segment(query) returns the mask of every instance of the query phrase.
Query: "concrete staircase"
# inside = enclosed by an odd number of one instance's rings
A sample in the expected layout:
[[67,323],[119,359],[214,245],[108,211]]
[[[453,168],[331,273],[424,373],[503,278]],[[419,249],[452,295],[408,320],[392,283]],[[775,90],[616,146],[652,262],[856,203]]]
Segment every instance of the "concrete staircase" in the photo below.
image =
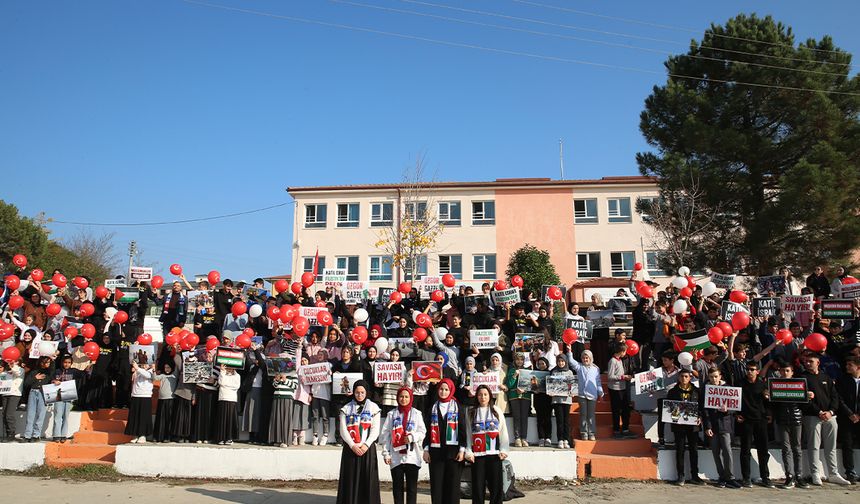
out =
[[91,464],[102,465],[113,465],[115,461],[116,446],[130,441],[133,437],[123,434],[128,416],[128,410],[108,409],[103,409],[93,412],[85,412],[81,414],[80,430],[75,433],[71,441],[64,443],[51,442],[46,445],[45,452],[45,462],[48,466],[58,468],[72,467]]

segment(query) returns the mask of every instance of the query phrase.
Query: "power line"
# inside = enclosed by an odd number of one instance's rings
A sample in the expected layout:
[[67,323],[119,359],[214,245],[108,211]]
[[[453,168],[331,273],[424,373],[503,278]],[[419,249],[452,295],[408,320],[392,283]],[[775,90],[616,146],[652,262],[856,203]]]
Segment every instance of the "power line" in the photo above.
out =
[[110,223],[86,222],[55,220],[50,218],[46,221],[50,223],[79,225],[94,226],[152,226],[181,224],[208,221],[234,217],[256,213],[288,205],[291,203],[286,202],[262,208],[240,212],[215,216],[199,218],[170,221],[140,222],[136,223]]
[[[558,6],[538,3],[526,0],[510,0],[516,3],[560,11],[601,18],[630,23],[660,28],[693,33],[699,33],[699,31],[693,29],[644,21],[633,19],[606,15]],[[734,40],[745,41],[781,47],[785,47],[785,44],[737,36],[713,33],[712,36]],[[830,53],[843,53],[843,51],[812,48],[805,48],[814,51]]]
[[[636,50],[672,56],[670,51],[626,44],[553,33],[469,20],[415,11],[350,1],[346,0],[328,0],[331,2],[358,7],[430,18],[459,23],[524,33],[568,40],[579,41],[614,47]],[[845,74],[841,72],[833,72],[787,67],[776,65],[700,55],[680,54],[679,57],[726,63],[734,63],[772,69],[843,77]]]
[[[466,48],[501,54],[520,56],[549,61],[561,62],[656,75],[664,75],[661,71],[582,60],[484,46],[473,44],[449,41],[401,33],[343,24],[253,10],[236,7],[208,3],[197,0],[182,0],[183,2],[205,7],[237,12],[328,27],[388,36],[404,39],[419,41],[454,47]],[[754,83],[722,79],[667,73],[666,75],[673,78],[715,83],[762,88],[781,89],[785,90],[853,96],[860,96],[860,93],[768,84]]]

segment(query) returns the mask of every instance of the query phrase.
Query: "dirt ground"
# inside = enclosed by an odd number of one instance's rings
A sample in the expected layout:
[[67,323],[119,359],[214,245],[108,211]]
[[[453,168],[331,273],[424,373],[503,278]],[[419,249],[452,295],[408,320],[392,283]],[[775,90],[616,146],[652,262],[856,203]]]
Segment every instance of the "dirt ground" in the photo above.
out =
[[[42,475],[23,476],[6,473],[2,475],[4,501],[15,502],[90,503],[95,499],[108,499],[112,503],[145,501],[151,502],[272,504],[276,503],[297,504],[334,504],[336,492],[335,482],[268,482],[263,486],[257,484],[136,479],[132,478],[101,478],[95,481]],[[623,502],[627,504],[670,502],[715,502],[719,499],[741,499],[761,503],[796,502],[818,502],[856,504],[860,495],[860,486],[842,487],[826,484],[822,488],[785,490],[759,488],[735,490],[690,486],[680,488],[662,483],[612,482],[601,481],[577,485],[558,483],[535,483],[523,482],[520,487],[527,497],[510,502],[535,504]],[[421,484],[418,503],[430,503],[427,484]],[[383,503],[393,503],[389,485],[383,485]]]

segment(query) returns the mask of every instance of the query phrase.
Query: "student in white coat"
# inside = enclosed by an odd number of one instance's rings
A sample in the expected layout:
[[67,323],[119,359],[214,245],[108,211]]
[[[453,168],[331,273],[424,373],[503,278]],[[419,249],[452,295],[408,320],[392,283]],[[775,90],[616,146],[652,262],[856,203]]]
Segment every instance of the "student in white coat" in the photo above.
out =
[[413,399],[412,391],[406,387],[400,387],[396,394],[397,408],[388,413],[382,428],[380,438],[380,443],[383,447],[382,455],[385,463],[391,467],[394,500],[394,504],[417,504],[417,491],[418,473],[422,463],[423,450],[422,445],[426,432],[422,412],[412,407]]

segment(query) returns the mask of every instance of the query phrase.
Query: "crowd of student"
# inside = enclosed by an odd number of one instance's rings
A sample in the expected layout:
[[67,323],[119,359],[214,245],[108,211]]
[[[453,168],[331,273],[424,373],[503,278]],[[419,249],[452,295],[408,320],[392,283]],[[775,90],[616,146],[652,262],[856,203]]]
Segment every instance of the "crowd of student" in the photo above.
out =
[[[483,502],[487,489],[492,502],[501,502],[501,468],[511,446],[528,446],[528,417],[536,416],[539,445],[567,449],[573,445],[567,422],[572,398],[519,387],[518,374],[527,368],[577,376],[581,439],[596,439],[595,404],[604,396],[603,371],[611,402],[614,438],[633,437],[629,425],[632,375],[652,366],[662,367],[667,383],[678,383],[656,396],[700,402],[702,385],[709,380],[745,387],[741,413],[703,411],[701,427],[672,426],[679,463],[679,484],[684,482],[684,453],[689,450],[692,482],[699,483],[696,456],[699,442],[710,443],[719,466],[721,486],[736,486],[729,451],[735,436],[741,439],[741,485],[750,486],[749,449],[754,443],[761,461],[767,458],[768,419],[773,414],[785,447],[786,487],[799,483],[799,432],[803,432],[811,461],[824,449],[830,482],[843,482],[834,465],[837,425],[845,448],[857,440],[858,343],[847,336],[858,329],[857,319],[842,325],[815,316],[807,328],[783,314],[770,320],[755,319],[722,344],[706,349],[693,365],[680,366],[672,335],[717,325],[722,295],[702,296],[699,286],[687,297],[689,311],[673,315],[672,304],[681,294],[672,285],[656,294],[656,301],[638,297],[631,305],[632,337],[641,350],[630,356],[626,330],[609,331],[615,318],[596,319],[588,347],[580,340],[569,344],[558,338],[553,303],[537,299],[537,293],[521,290],[522,302],[495,305],[489,295],[494,287],[487,283],[478,294],[467,286],[441,292],[438,300],[422,298],[414,287],[400,296],[347,305],[338,289],[309,290],[310,285],[269,293],[259,278],[249,290],[228,280],[191,286],[182,276],[164,293],[145,283],[135,284],[140,296],[128,302],[84,284],[48,287],[25,270],[15,272],[27,287],[4,285],[0,299],[4,319],[16,328],[1,344],[18,348],[18,359],[4,359],[3,368],[13,377],[11,391],[3,397],[5,439],[14,439],[17,409],[27,409],[27,423],[21,441],[39,440],[46,408],[41,385],[73,380],[78,384],[77,409],[130,408],[126,432],[136,442],[158,441],[231,444],[247,431],[250,443],[280,446],[303,445],[310,430],[312,446],[330,443],[330,418],[335,417],[334,441],[343,447],[339,502],[379,502],[375,442],[393,471],[396,502],[415,502],[419,465],[429,463],[433,503],[455,501],[464,459],[472,462],[473,502]],[[352,396],[332,395],[331,384],[304,385],[295,371],[268,376],[266,361],[274,357],[295,358],[299,366],[327,362],[332,372],[362,373],[363,379],[352,386]],[[158,304],[165,342],[191,319],[198,346],[191,349],[182,342],[160,344],[154,363],[128,354],[143,332],[144,315],[152,303]],[[808,378],[812,400],[793,409],[768,403],[762,378],[773,373],[789,374],[794,371]],[[409,370],[401,384],[375,384],[374,362],[395,361],[435,361],[442,363],[442,380],[436,383],[421,382]],[[183,383],[182,367],[190,360],[213,362],[219,345],[237,348],[245,353],[243,369],[216,366],[205,383]],[[327,308],[332,320],[327,327],[312,327],[303,337],[272,309],[296,305]],[[591,311],[606,312],[606,303],[596,294],[587,308],[570,301],[562,320],[581,320]],[[469,329],[494,329],[499,336],[496,348],[480,349],[470,343]],[[70,401],[54,402],[54,440],[64,441]],[[426,338],[413,344],[388,344],[380,349],[376,342],[414,337],[420,313],[431,319]],[[804,338],[812,332],[824,332],[830,342],[824,354],[801,352]],[[55,354],[31,359],[29,350],[43,339],[59,342]],[[474,373],[498,373],[498,390],[471,386]],[[235,346],[241,334],[249,328],[257,340],[246,348]],[[795,338],[788,344],[774,336],[780,327],[789,327]],[[366,326],[368,337],[356,345],[351,333],[356,326]],[[843,456],[848,479],[856,480],[851,457]],[[159,383],[154,424],[152,418],[153,383]],[[820,484],[822,473],[813,463],[810,483]],[[488,295],[487,302],[469,304],[472,294]],[[97,344],[97,356],[84,350],[89,338]],[[537,334],[529,344],[514,337],[521,333]],[[760,464],[763,485],[770,486],[765,464]],[[232,311],[236,302],[260,310]],[[202,292],[192,307],[187,291]],[[15,295],[24,299],[18,308],[9,305]],[[512,416],[512,433],[508,433],[504,414]],[[556,424],[556,439],[552,441],[552,417]],[[96,334],[81,334],[89,324]]]

